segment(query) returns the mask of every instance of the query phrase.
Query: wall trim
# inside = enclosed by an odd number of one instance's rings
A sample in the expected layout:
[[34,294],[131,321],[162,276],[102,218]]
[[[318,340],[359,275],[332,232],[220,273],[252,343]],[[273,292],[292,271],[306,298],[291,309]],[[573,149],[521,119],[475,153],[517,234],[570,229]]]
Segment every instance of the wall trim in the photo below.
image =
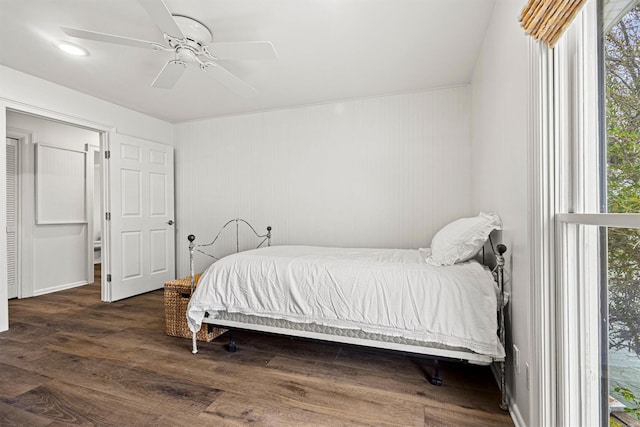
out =
[[530,109],[528,126],[529,140],[529,193],[532,207],[529,228],[529,240],[532,246],[530,261],[532,277],[530,295],[532,306],[531,313],[532,367],[530,425],[554,426],[556,419],[556,392],[555,385],[556,371],[555,348],[555,300],[553,291],[555,264],[555,228],[556,192],[555,145],[556,135],[554,103],[554,52],[533,39],[529,39]]
[[524,420],[521,414],[517,405],[518,404],[510,404],[509,408],[511,417],[513,422],[516,427],[526,427],[527,425]]
[[33,296],[38,296],[51,293],[83,286],[89,283],[86,281],[80,281],[78,282],[74,282],[62,285],[55,286],[43,289],[36,290],[33,292]]
[[115,129],[114,127],[62,113],[6,98],[0,96],[0,101],[5,103],[5,117],[8,110],[24,114],[36,116],[47,119],[61,122],[96,131],[107,132]]

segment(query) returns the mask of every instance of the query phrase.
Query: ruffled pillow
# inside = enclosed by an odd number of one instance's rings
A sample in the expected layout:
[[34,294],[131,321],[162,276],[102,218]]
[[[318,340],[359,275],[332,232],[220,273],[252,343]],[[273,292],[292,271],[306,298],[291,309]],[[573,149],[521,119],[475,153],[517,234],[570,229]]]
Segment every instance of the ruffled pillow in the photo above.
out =
[[431,243],[431,254],[425,259],[428,264],[436,266],[451,265],[469,260],[478,253],[486,241],[491,231],[502,229],[502,221],[498,215],[491,213],[486,213],[480,212],[479,216],[468,218],[462,218],[448,224],[438,231],[434,236]]

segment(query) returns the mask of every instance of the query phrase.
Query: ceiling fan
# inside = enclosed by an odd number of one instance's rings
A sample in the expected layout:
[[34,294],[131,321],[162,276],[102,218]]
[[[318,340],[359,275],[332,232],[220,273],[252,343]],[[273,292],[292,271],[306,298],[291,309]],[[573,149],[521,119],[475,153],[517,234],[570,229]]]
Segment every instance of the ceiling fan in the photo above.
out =
[[224,68],[216,61],[220,59],[249,59],[256,60],[277,59],[277,54],[271,42],[265,41],[212,43],[212,35],[209,29],[202,23],[189,17],[171,14],[163,0],[137,0],[164,34],[165,44],[73,28],[61,27],[68,36],[128,46],[163,51],[174,52],[175,58],[167,63],[154,80],[151,86],[157,88],[172,89],[188,66],[197,66],[207,74],[213,77],[234,92],[247,98],[257,91],[251,86]]

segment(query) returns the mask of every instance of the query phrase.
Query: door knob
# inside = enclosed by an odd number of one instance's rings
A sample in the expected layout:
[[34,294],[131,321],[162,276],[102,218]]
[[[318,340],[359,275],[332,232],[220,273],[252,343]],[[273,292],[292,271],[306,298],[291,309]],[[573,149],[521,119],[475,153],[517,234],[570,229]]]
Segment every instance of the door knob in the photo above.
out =
[[170,220],[168,221],[167,222],[168,225],[173,225],[174,223],[174,221],[172,220]]

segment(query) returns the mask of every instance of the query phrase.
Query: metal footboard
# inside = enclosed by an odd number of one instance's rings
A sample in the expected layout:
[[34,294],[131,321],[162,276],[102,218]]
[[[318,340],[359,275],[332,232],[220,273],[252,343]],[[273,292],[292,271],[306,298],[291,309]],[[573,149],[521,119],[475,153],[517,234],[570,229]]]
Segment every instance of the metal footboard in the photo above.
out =
[[[223,225],[211,242],[202,244],[195,244],[196,236],[192,234],[188,235],[189,248],[190,289],[192,295],[195,288],[195,276],[194,253],[196,251],[214,259],[215,260],[219,260],[219,258],[199,248],[212,247],[226,228],[232,224],[235,224],[236,244],[236,252],[240,252],[239,245],[239,225],[242,223],[249,227],[256,237],[262,239],[256,247],[257,248],[262,247],[265,243],[269,246],[271,246],[271,233],[272,227],[268,225],[266,234],[259,234],[251,224],[242,218],[233,218]],[[196,332],[192,332],[192,353],[194,354],[198,353],[197,346]]]

